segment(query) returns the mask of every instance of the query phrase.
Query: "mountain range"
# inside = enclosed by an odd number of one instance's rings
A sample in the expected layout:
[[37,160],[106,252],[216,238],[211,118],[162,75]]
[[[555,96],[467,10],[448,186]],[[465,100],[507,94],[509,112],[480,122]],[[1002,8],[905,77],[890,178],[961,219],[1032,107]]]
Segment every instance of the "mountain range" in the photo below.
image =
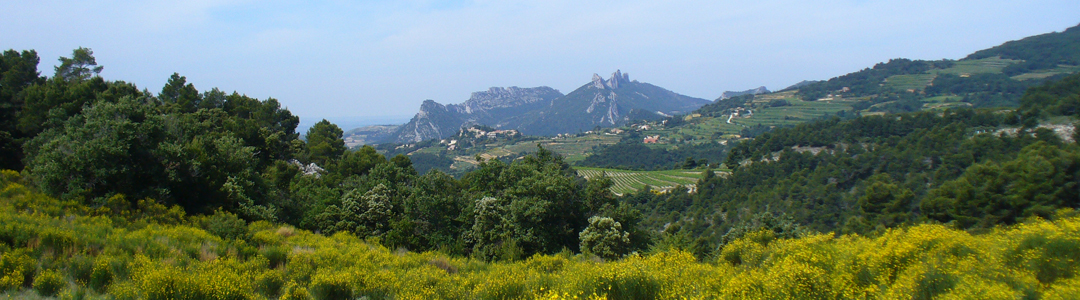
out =
[[555,89],[544,86],[531,88],[509,87],[493,87],[486,91],[473,92],[469,99],[460,104],[443,105],[433,100],[424,100],[419,111],[408,123],[397,126],[371,126],[354,129],[344,134],[359,143],[367,144],[391,142],[396,143],[410,143],[433,139],[445,138],[455,134],[464,126],[485,125],[504,130],[514,129],[528,135],[555,135],[561,133],[574,133],[600,127],[612,127],[624,125],[633,119],[661,117],[690,112],[712,101],[685,96],[654,85],[629,79],[629,74],[617,70],[607,80],[595,73],[591,81],[566,95]]

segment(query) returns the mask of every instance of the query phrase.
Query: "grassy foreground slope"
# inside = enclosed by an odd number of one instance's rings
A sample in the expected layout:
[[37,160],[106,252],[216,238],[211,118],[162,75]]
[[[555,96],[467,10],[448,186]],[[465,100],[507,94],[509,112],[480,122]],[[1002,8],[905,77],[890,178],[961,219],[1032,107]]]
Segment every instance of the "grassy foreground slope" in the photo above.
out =
[[701,264],[690,254],[673,248],[607,262],[592,257],[571,254],[539,255],[518,261],[491,262],[447,256],[436,252],[415,253],[389,250],[373,240],[364,241],[347,234],[327,236],[263,221],[247,224],[224,212],[204,217],[186,217],[181,209],[145,203],[134,210],[105,205],[94,209],[71,202],[62,202],[23,186],[17,172],[0,172],[0,283],[0,297],[84,299],[367,299],[540,299],[582,298],[597,299],[837,299],[969,299],[1068,299],[1080,293],[1080,218],[1071,210],[1060,210],[1052,220],[1030,220],[1021,224],[976,235],[938,225],[894,228],[874,237],[851,235],[814,234],[795,239],[777,239],[770,230],[752,233],[725,246],[715,259]]

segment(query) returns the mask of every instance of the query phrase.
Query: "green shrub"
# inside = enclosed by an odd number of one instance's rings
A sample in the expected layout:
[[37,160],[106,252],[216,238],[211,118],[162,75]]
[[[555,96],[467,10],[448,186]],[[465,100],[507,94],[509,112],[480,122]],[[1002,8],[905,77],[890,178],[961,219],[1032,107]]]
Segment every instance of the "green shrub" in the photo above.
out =
[[655,279],[640,271],[618,276],[605,283],[610,289],[608,296],[611,299],[658,299],[660,291],[660,283]]
[[67,269],[69,274],[75,281],[77,283],[81,285],[85,285],[89,284],[92,275],[94,264],[94,260],[88,256],[82,255],[75,255],[70,260]]
[[353,294],[351,288],[348,283],[348,279],[346,273],[338,273],[332,274],[321,272],[313,277],[310,287],[310,291],[316,300],[322,300],[351,299]]
[[269,269],[278,268],[286,263],[289,250],[286,246],[267,246],[259,250],[260,254],[265,257],[269,260]]
[[55,228],[47,228],[39,233],[40,241],[41,246],[47,249],[51,249],[58,253],[62,253],[75,247],[75,239],[70,231],[63,230]]
[[31,250],[24,248],[14,250],[4,253],[0,260],[0,291],[5,291],[18,288],[30,283],[36,270],[36,262],[29,254]]
[[96,291],[101,292],[105,291],[108,286],[110,285],[114,278],[113,266],[110,259],[107,257],[100,257],[94,262],[88,282],[90,287]]
[[300,286],[294,281],[290,281],[284,286],[284,290],[279,300],[310,300],[312,299],[307,289]]
[[1011,265],[1032,271],[1035,275],[1037,280],[1045,284],[1050,284],[1061,279],[1067,279],[1076,275],[1076,271],[1080,268],[1080,239],[1040,232],[1040,234],[1030,234],[1024,237],[1018,244],[1016,248],[1011,249],[1008,261]]
[[57,298],[61,300],[84,300],[88,299],[87,291],[85,289],[81,289],[75,288],[77,289],[70,289],[60,293]]
[[279,294],[285,284],[284,277],[279,271],[271,271],[263,272],[255,277],[255,290],[268,298],[273,298]]
[[125,281],[114,284],[108,286],[108,294],[112,296],[112,299],[117,300],[136,300],[141,298],[140,292],[138,287],[133,282],[129,281]]
[[224,239],[246,239],[248,235],[247,226],[246,222],[234,214],[223,210],[218,210],[212,215],[205,218],[203,222],[204,229],[208,232]]
[[66,283],[62,275],[58,272],[54,270],[46,270],[36,277],[33,284],[33,289],[40,295],[49,297],[57,295],[61,289],[65,286]]

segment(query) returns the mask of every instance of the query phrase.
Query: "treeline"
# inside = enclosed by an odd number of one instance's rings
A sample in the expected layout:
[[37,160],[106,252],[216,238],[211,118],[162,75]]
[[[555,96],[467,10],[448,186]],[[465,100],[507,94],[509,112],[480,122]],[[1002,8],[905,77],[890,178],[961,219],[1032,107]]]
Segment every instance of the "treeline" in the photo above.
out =
[[[942,112],[925,112],[865,117],[845,121],[830,119],[776,130],[732,147],[725,164],[734,171],[728,176],[713,176],[708,171],[697,185],[697,193],[674,192],[660,196],[645,190],[623,198],[644,213],[643,226],[664,232],[664,236],[687,236],[697,255],[706,256],[720,248],[725,234],[751,223],[762,213],[783,215],[793,223],[814,231],[867,234],[902,225],[928,222],[949,224],[958,228],[975,229],[1012,224],[1031,217],[1048,217],[1057,208],[1078,208],[1080,201],[1080,148],[1074,142],[1066,142],[1050,129],[1037,127],[1038,117],[1057,114],[1011,113],[965,109]],[[1045,107],[1056,112],[1077,102],[1076,83],[1080,75],[1073,75],[1067,79],[1032,90],[1023,99],[1024,107]]]
[[[367,145],[355,151],[346,150],[340,128],[324,120],[312,126],[303,142],[295,131],[299,119],[273,99],[261,100],[213,89],[201,92],[176,73],[156,95],[125,82],[104,80],[89,48],[78,48],[49,79],[36,72],[37,58],[33,51],[6,51],[3,63],[3,100],[4,126],[4,167],[23,171],[27,183],[52,196],[95,208],[104,207],[138,208],[143,202],[178,207],[195,216],[226,212],[247,221],[270,220],[326,234],[345,232],[363,238],[379,239],[389,247],[423,251],[439,249],[454,255],[471,255],[479,258],[520,257],[566,250],[591,252],[604,257],[614,257],[647,246],[647,236],[635,229],[636,214],[626,206],[619,206],[610,190],[610,179],[583,180],[557,155],[544,149],[515,162],[489,161],[458,179],[441,172],[418,173],[410,157],[400,154],[388,158]],[[419,160],[430,165],[446,164],[438,159]]]

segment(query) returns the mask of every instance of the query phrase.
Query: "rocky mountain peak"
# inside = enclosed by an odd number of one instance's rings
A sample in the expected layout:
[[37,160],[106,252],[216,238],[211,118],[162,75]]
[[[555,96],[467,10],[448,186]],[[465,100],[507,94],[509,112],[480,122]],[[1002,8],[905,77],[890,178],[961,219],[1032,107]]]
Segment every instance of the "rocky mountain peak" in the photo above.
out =
[[513,86],[511,87],[492,87],[485,91],[473,92],[470,98],[460,105],[451,105],[456,109],[464,113],[468,114],[500,108],[504,108],[517,107],[543,101],[546,99],[557,97],[563,95],[557,90],[545,86],[533,88],[522,88]]
[[433,100],[428,99],[423,102],[417,115],[417,117],[425,117],[433,113],[440,112],[444,112],[447,110],[445,105],[438,103]]
[[631,82],[628,73],[622,73],[621,70],[616,70],[611,76],[608,80],[604,80],[600,75],[594,73],[592,80],[591,86],[598,89],[604,89],[608,88],[613,89],[617,89],[623,84]]
[[598,89],[603,89],[605,88],[605,84],[603,78],[598,75],[595,72],[592,78],[592,86]]

